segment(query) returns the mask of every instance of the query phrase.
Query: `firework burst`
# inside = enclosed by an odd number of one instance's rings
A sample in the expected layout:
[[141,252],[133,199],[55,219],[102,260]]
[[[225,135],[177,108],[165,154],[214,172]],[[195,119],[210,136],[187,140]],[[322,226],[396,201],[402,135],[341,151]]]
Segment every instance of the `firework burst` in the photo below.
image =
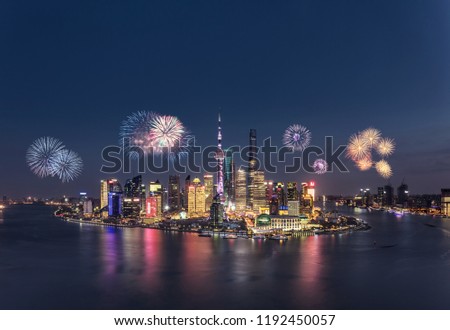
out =
[[370,157],[366,157],[356,161],[356,165],[360,171],[366,171],[373,167],[373,162],[371,158]]
[[381,137],[381,132],[378,130],[374,128],[368,128],[361,132],[361,137],[370,147],[374,147],[380,141]]
[[384,160],[379,160],[381,161],[376,162],[375,167],[377,172],[384,178],[388,178],[392,176],[392,171],[391,167],[388,162]]
[[28,165],[33,173],[42,178],[47,176],[52,175],[52,169],[56,160],[58,156],[64,148],[63,143],[59,140],[55,138],[49,137],[41,137],[34,141],[28,149],[26,155],[26,160]]
[[366,140],[358,133],[351,136],[348,143],[347,148],[347,156],[355,161],[357,161],[361,159],[366,158],[370,156],[370,146]]
[[179,121],[177,117],[165,115],[155,115],[151,123],[151,127],[148,135],[151,146],[156,153],[161,153],[165,151],[169,148],[178,148],[182,143],[182,141],[186,133],[183,124]]
[[64,182],[68,182],[73,180],[82,173],[83,164],[82,160],[78,155],[78,154],[70,150],[64,149],[58,153],[52,165],[51,170],[53,176],[57,176]]
[[327,172],[328,166],[327,162],[323,159],[316,159],[313,164],[314,172],[317,174],[324,174]]
[[134,157],[139,156],[138,152],[132,150],[137,147],[145,154],[162,154],[169,155],[171,158],[180,156],[190,151],[194,138],[192,135],[188,135],[187,131],[181,122],[177,117],[166,115],[160,115],[152,112],[140,111],[127,117],[122,123],[120,133],[121,144],[123,144],[125,152]]
[[379,142],[376,148],[377,151],[380,156],[385,157],[389,156],[394,152],[395,148],[395,144],[393,139],[387,138],[382,138]]
[[285,131],[283,138],[283,142],[284,146],[288,147],[295,151],[302,151],[308,147],[311,141],[311,132],[305,127],[301,125],[295,124],[288,127]]

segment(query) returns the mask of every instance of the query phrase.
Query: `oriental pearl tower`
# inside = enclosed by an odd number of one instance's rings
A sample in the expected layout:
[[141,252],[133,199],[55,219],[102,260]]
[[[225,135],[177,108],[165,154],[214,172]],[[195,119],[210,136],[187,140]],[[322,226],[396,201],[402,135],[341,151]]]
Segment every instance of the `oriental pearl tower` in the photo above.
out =
[[224,196],[223,191],[224,193],[223,173],[224,153],[222,149],[222,143],[221,122],[221,117],[219,112],[218,119],[218,140],[217,149],[216,153],[215,158],[217,161],[217,196],[218,194],[221,201],[222,201]]

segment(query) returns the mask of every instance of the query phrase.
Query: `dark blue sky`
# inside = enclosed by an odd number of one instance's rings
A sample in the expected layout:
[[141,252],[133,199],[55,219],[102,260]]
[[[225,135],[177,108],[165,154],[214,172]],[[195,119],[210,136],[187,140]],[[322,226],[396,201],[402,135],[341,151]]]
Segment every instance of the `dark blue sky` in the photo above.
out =
[[[322,146],[325,135],[333,135],[337,143],[344,144],[352,133],[370,126],[378,128],[397,141],[397,152],[390,158],[395,174],[390,181],[397,187],[404,177],[412,193],[438,193],[441,187],[450,187],[450,2],[425,0],[385,1],[211,1],[0,1],[0,125],[1,130],[0,193],[18,197],[28,195],[55,196],[63,194],[76,195],[80,189],[97,196],[101,162],[100,152],[103,147],[117,142],[120,123],[129,114],[137,110],[151,110],[178,116],[202,145],[214,143],[218,108],[222,107],[224,144],[246,144],[249,128],[257,128],[259,138],[270,136],[281,143],[283,130],[292,123],[301,123],[312,131],[314,144]],[[82,156],[85,166],[82,176],[74,182],[64,185],[54,178],[40,180],[30,172],[25,163],[25,152],[31,142],[41,136],[56,136]],[[374,188],[385,183],[374,171],[358,172],[348,163],[352,171],[348,174],[333,173],[318,177],[301,173],[285,177],[279,174],[272,179],[293,179],[300,181],[315,178],[322,193],[353,193],[363,186]],[[147,173],[146,181],[154,177]]]

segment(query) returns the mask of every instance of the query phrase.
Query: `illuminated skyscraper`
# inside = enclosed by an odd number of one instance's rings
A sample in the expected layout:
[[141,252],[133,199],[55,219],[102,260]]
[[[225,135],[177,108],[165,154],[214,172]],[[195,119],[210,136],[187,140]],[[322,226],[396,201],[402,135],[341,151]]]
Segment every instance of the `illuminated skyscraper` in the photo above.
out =
[[219,226],[223,223],[224,215],[224,206],[221,202],[220,200],[220,196],[216,195],[210,207],[210,219],[215,227]]
[[266,203],[268,206],[271,202],[273,195],[273,187],[274,189],[273,181],[269,180],[265,182],[266,188]]
[[284,183],[282,182],[277,182],[276,184],[275,182],[274,194],[275,194],[278,201],[278,207],[287,206],[286,194],[285,192]]
[[235,200],[235,207],[236,211],[245,211],[246,209],[247,201],[246,203],[247,193],[247,183],[246,179],[247,175],[246,171],[242,169],[237,169],[239,170],[235,171],[236,175],[235,174],[236,179]]
[[153,181],[149,182],[149,197],[156,197],[157,201],[157,205],[159,209],[158,213],[164,211],[164,189],[162,185],[158,180],[155,181]]
[[254,189],[255,189],[254,182],[254,172],[258,169],[257,150],[256,129],[250,129],[249,136],[248,164],[247,167],[247,206],[249,209],[253,209]]
[[222,202],[223,201],[224,195],[223,164],[224,160],[224,153],[222,149],[222,143],[221,122],[221,118],[219,113],[218,120],[218,142],[216,154],[217,166],[217,184],[216,182],[217,189],[217,193],[221,198]]
[[213,175],[209,174],[205,174],[204,177],[205,197],[205,203],[206,211],[209,210],[210,207],[213,202],[214,194],[214,188],[213,179]]
[[202,185],[200,179],[195,178],[189,186],[188,189],[188,218],[202,217],[205,212],[205,186]]
[[170,210],[172,211],[177,210],[181,208],[181,194],[180,179],[179,175],[171,175],[169,176],[168,197],[168,205]]
[[122,197],[122,192],[109,192],[108,195],[108,216],[113,217],[120,217],[122,214],[122,207],[123,201],[122,202],[123,195]]
[[[100,195],[100,208],[103,209],[108,206],[109,200],[109,193],[112,192],[122,192],[122,188],[118,180],[113,178],[106,180],[101,180]],[[108,217],[108,213],[106,210],[102,215],[106,217],[107,215]]]
[[257,213],[260,213],[262,208],[266,208],[266,187],[264,177],[264,172],[262,171],[255,171],[254,174],[253,184],[254,188],[253,195],[253,211]]
[[299,195],[297,187],[297,182],[287,182],[287,201],[299,201]]
[[235,170],[234,168],[235,166],[232,153],[230,149],[225,150],[224,167],[224,183],[225,205],[229,207],[234,204],[235,194],[235,178],[234,176]]
[[140,216],[141,212],[143,213],[145,208],[145,197],[146,199],[145,185],[142,184],[142,175],[137,176],[127,180],[124,186],[123,209],[123,216],[128,217],[136,218]]

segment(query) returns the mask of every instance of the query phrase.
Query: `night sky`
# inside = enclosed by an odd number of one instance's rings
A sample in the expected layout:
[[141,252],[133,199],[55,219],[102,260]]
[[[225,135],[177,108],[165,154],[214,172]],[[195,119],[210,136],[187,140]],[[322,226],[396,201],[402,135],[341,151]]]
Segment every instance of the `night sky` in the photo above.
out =
[[[13,197],[77,195],[80,190],[98,197],[101,162],[100,152],[106,145],[117,144],[120,121],[136,110],[147,110],[177,116],[196,136],[201,146],[215,143],[217,113],[221,108],[224,146],[247,143],[249,128],[257,129],[258,142],[269,135],[280,145],[284,128],[295,123],[306,125],[313,134],[313,144],[323,147],[325,135],[334,136],[336,144],[345,144],[351,134],[369,127],[379,128],[384,135],[395,139],[398,148],[390,160],[394,173],[390,181],[396,188],[404,178],[411,193],[439,193],[441,188],[450,186],[450,2],[429,0],[280,1],[35,1],[5,0],[0,2],[0,125],[1,129],[0,194]],[[73,182],[64,184],[55,178],[41,179],[32,174],[25,162],[25,153],[32,141],[41,136],[57,137],[82,156],[85,166],[83,174]],[[375,188],[388,182],[374,171],[360,172],[347,161],[350,173],[271,175],[270,179],[303,181],[315,178],[320,194],[353,194],[363,187]],[[147,172],[145,181],[158,178]],[[115,175],[122,180],[127,176]]]

